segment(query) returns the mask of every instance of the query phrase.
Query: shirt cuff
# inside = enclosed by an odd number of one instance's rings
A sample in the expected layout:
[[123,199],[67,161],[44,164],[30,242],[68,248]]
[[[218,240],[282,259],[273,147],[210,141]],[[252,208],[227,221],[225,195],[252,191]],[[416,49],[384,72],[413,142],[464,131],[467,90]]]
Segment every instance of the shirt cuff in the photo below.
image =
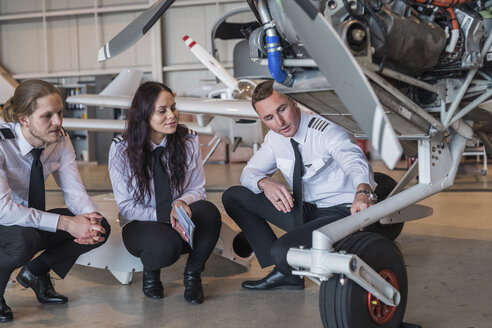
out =
[[55,232],[57,231],[57,227],[60,216],[59,214],[44,212],[41,217],[40,220],[39,224],[38,229],[51,232]]
[[251,178],[248,182],[249,183],[243,183],[243,187],[244,186],[249,189],[256,194],[263,192],[258,186],[258,182],[262,179],[268,177],[265,175],[263,176],[255,176]]
[[358,174],[352,176],[352,180],[354,185],[354,189],[357,189],[358,185],[363,183],[366,184],[370,185],[373,190],[374,190],[377,185],[374,181],[374,180],[369,177],[365,174]]

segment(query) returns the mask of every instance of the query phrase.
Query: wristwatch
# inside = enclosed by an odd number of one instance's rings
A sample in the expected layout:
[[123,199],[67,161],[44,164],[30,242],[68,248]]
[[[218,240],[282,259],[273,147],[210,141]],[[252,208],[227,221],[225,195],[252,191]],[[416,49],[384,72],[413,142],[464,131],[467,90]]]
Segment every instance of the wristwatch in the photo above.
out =
[[378,199],[377,195],[373,192],[369,190],[360,190],[356,192],[356,196],[358,194],[366,194],[371,201],[375,203],[376,203]]

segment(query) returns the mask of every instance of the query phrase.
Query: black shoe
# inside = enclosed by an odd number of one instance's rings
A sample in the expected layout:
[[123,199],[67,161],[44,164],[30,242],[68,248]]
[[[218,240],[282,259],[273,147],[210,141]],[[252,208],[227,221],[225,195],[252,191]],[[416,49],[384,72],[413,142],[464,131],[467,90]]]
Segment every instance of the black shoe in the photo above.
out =
[[23,287],[28,288],[32,288],[35,293],[37,298],[40,303],[47,304],[62,304],[68,301],[67,297],[56,292],[53,287],[49,273],[43,275],[37,276],[31,273],[27,267],[28,266],[24,266],[17,276],[16,279]]
[[183,282],[185,287],[184,296],[185,301],[189,304],[194,304],[194,305],[203,303],[204,295],[202,286],[201,281],[201,272],[184,272],[184,278]]
[[5,300],[4,297],[1,297],[0,300],[0,322],[5,322],[12,321],[13,319],[13,314],[10,307],[7,305]]
[[242,283],[242,287],[248,289],[264,290],[275,289],[280,289],[299,290],[304,289],[304,279],[298,276],[292,275],[287,276],[278,271],[275,267],[267,276],[262,279],[254,281],[245,281]]
[[160,279],[160,270],[155,271],[145,270],[144,268],[143,277],[143,285],[142,289],[145,296],[154,299],[159,299],[163,298],[163,287],[162,283]]

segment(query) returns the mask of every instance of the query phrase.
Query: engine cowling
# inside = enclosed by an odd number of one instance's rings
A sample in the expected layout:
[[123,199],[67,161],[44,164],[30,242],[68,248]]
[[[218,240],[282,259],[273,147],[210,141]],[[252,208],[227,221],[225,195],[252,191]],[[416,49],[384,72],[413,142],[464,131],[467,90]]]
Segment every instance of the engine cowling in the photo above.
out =
[[371,34],[371,44],[374,49],[374,57],[380,59],[384,57],[388,60],[396,64],[400,67],[413,71],[427,70],[435,66],[438,62],[439,58],[445,47],[447,38],[445,31],[438,24],[423,21],[414,15],[404,16],[399,15],[389,7],[384,6],[381,10],[368,18],[370,34]]

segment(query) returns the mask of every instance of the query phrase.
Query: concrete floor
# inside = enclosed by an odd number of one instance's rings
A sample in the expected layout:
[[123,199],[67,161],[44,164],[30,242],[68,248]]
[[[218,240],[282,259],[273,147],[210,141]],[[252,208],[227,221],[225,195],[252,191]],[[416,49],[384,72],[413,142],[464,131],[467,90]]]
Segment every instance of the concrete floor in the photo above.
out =
[[[253,292],[240,289],[241,280],[263,277],[270,268],[261,270],[255,259],[248,269],[213,253],[208,263],[203,278],[206,297],[205,303],[199,306],[186,305],[183,299],[182,275],[184,258],[170,268],[164,269],[161,275],[165,290],[165,297],[161,300],[151,300],[144,297],[141,291],[141,273],[134,273],[132,285],[122,285],[106,270],[76,265],[65,280],[55,280],[56,290],[70,297],[66,305],[42,305],[37,302],[32,291],[25,289],[16,282],[9,285],[5,296],[15,315],[13,323],[0,324],[5,327],[181,327],[321,327],[318,306],[319,287],[308,279],[305,291],[285,291]],[[462,166],[451,192],[444,192],[425,200],[422,204],[434,207],[434,216],[418,221],[408,222],[397,242],[405,258],[408,273],[409,291],[405,321],[421,325],[426,328],[492,328],[492,262],[489,262],[492,245],[492,183],[490,176],[480,176],[480,165],[473,163]],[[219,165],[210,163],[206,167],[208,198],[223,210],[220,201],[221,191],[230,185],[238,183],[243,164]],[[80,166],[87,189],[94,195],[110,192],[111,187],[105,166]],[[61,194],[50,181],[48,185],[48,208],[63,205]],[[396,170],[388,173],[397,179],[404,174],[404,170]],[[383,170],[381,163],[374,163],[375,171]]]

